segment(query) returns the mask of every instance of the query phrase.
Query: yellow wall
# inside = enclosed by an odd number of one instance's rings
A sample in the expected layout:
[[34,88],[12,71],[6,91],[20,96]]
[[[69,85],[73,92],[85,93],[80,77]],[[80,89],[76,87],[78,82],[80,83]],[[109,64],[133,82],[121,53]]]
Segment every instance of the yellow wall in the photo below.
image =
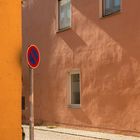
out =
[[0,0],[0,140],[21,140],[21,66],[20,62],[21,48],[21,0]]

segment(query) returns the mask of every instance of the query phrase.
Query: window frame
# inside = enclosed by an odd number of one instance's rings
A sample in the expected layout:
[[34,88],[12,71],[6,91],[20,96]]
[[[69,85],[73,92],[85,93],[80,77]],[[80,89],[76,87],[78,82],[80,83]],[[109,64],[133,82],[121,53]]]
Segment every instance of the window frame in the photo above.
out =
[[105,14],[106,7],[105,6],[105,0],[100,0],[99,6],[100,5],[99,7],[100,11],[99,15],[100,13],[100,18],[103,17],[105,17],[113,15],[121,12],[122,10],[122,0],[120,0],[120,9],[116,11],[112,11],[111,13],[107,14]]
[[[68,107],[75,108],[80,108],[81,106],[81,75],[80,70],[76,69],[77,70],[72,70],[69,72],[68,73]],[[79,87],[80,93],[80,104],[72,104],[71,101],[71,93],[72,95],[71,90],[71,75],[74,74],[79,74],[79,79],[80,77],[79,83],[80,89]]]
[[57,10],[58,8],[57,12],[58,10],[57,15],[57,20],[58,18],[57,23],[57,32],[59,32],[67,30],[71,28],[72,26],[72,7],[71,0],[70,1],[70,25],[64,28],[60,28],[60,3],[59,2],[63,0],[58,0],[57,3]]

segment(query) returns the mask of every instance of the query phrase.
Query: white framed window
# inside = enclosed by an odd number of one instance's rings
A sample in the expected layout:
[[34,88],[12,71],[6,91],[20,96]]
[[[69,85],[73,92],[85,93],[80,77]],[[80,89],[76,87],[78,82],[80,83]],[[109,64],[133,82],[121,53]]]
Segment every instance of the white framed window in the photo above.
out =
[[63,30],[71,27],[71,0],[58,0],[58,30]]
[[80,79],[80,71],[78,70],[74,70],[70,72],[69,71],[68,79],[69,89],[69,93],[68,91],[69,97],[68,95],[69,99],[68,97],[69,101],[69,106],[74,107],[80,107],[80,86],[81,88],[80,84],[81,86],[80,82],[81,84]]
[[103,4],[102,8],[103,7],[102,13],[103,11],[103,16],[105,16],[113,14],[117,12],[120,12],[121,4],[121,0],[103,0],[102,4]]

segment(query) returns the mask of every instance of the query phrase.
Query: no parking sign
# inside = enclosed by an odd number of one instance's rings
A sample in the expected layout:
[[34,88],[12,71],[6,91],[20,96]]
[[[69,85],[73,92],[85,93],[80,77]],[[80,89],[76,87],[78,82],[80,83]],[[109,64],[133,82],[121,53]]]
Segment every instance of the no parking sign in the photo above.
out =
[[27,62],[30,68],[34,69],[38,67],[40,62],[40,54],[39,50],[36,45],[30,45],[27,50],[26,57],[27,58]]
[[30,68],[30,134],[29,132],[30,136],[30,140],[34,140],[34,69],[38,67],[40,62],[40,54],[39,50],[36,45],[30,45],[27,50],[26,55],[27,62]]

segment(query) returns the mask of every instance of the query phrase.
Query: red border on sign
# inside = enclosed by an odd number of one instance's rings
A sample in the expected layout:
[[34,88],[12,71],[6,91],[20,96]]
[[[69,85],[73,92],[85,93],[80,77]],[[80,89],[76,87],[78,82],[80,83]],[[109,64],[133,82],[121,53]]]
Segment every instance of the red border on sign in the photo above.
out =
[[[33,69],[37,68],[39,66],[40,62],[40,53],[38,47],[35,45],[33,44],[31,45],[27,48],[26,57],[27,62],[29,67]],[[30,53],[32,48],[34,48],[38,54],[38,56],[37,63],[33,65],[34,64],[31,64],[28,58],[29,54]]]

